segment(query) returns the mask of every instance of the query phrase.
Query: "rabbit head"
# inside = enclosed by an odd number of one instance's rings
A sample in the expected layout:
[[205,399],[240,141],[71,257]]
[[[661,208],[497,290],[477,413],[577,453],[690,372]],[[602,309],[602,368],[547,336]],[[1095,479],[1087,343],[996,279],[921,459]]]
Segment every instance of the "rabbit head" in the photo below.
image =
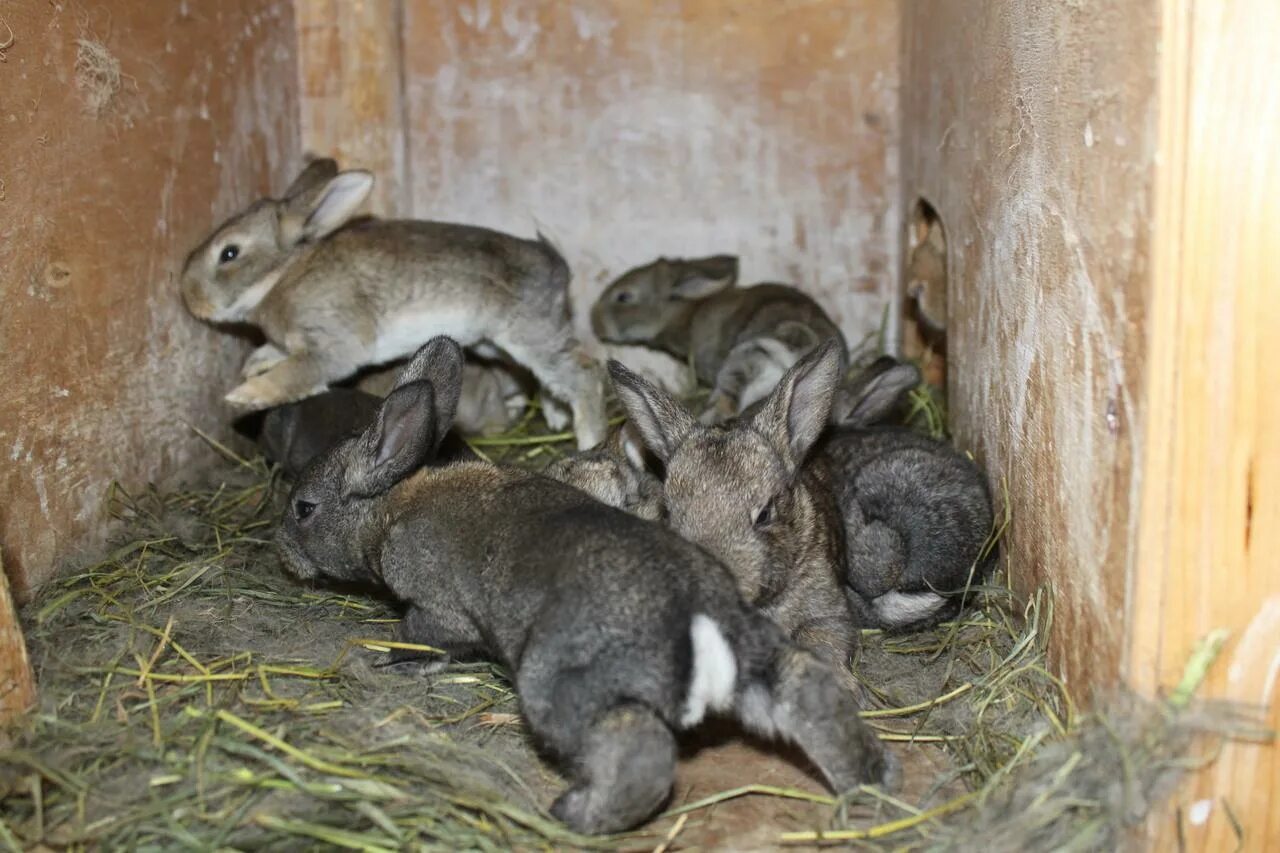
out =
[[817,528],[829,522],[816,516],[812,504],[798,498],[801,465],[825,427],[840,370],[840,345],[835,340],[825,343],[789,369],[755,415],[725,428],[700,425],[677,401],[614,361],[609,364],[617,395],[647,447],[665,466],[664,498],[670,526],[686,538],[698,543],[731,569],[746,600],[759,603],[785,581],[785,572],[802,561],[801,553],[824,533]]
[[922,383],[922,374],[917,366],[886,355],[880,357],[837,390],[831,412],[831,423],[856,427],[865,427],[886,421],[896,410],[904,395]]
[[607,343],[643,343],[651,341],[696,303],[734,286],[738,275],[738,260],[735,256],[721,255],[697,259],[659,259],[647,265],[631,269],[611,284],[595,302],[591,314],[593,331],[600,340]]
[[373,187],[373,177],[365,171],[340,172],[334,159],[317,159],[306,166],[281,199],[261,198],[217,228],[209,237],[188,255],[181,276],[181,292],[186,307],[195,317],[212,322],[240,322],[267,295],[283,273],[290,258],[305,244],[317,242],[352,219]]
[[644,448],[627,424],[617,429],[598,447],[555,461],[545,470],[547,476],[585,492],[605,504],[622,509],[645,520],[658,521],[662,514],[662,488],[660,480],[650,469]]
[[375,582],[370,555],[386,525],[386,499],[389,492],[434,457],[450,426],[461,390],[462,352],[457,342],[438,336],[422,347],[400,373],[396,388],[383,400],[373,423],[357,435],[347,438],[309,464],[293,488],[275,539],[286,568],[301,579],[325,578],[345,582]]

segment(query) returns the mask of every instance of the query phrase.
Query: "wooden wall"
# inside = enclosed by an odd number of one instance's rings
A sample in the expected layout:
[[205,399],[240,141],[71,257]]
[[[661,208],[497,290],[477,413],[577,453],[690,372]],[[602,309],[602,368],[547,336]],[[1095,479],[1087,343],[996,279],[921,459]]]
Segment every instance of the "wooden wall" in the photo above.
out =
[[1047,0],[936,4],[920,1],[904,4],[902,210],[923,196],[937,209],[949,236],[948,356],[950,420],[961,445],[973,450],[997,484],[1006,484],[1014,516],[1005,554],[1023,590],[1049,581],[1056,587],[1054,655],[1074,689],[1115,682],[1121,671],[1135,541],[1144,417],[1144,326],[1150,294],[1149,248],[1155,135],[1157,18],[1155,2],[1064,3]]
[[251,197],[281,186],[298,162],[295,38],[291,3],[281,0],[157,3],[140,0],[101,3],[12,0],[0,6],[0,306],[0,549],[18,594],[51,575],[57,560],[99,540],[105,528],[102,501],[112,479],[133,487],[183,474],[209,458],[188,423],[219,433],[227,417],[219,402],[246,351],[236,340],[191,321],[179,302],[174,276],[188,250],[211,227]]
[[[1200,0],[937,3],[904,3],[902,208],[924,196],[946,224],[950,253],[948,369],[952,424],[995,478],[1007,481],[1014,517],[1006,555],[1022,589],[1049,582],[1056,589],[1053,655],[1079,697],[1122,684],[1154,696],[1176,684],[1192,652],[1212,630],[1226,629],[1230,639],[1200,694],[1260,705],[1270,726],[1280,726],[1280,449],[1274,388],[1279,301],[1275,285],[1280,173],[1273,154],[1280,140],[1280,97],[1275,94],[1272,45],[1280,38],[1280,8],[1268,0],[1224,4]],[[1273,849],[1280,843],[1280,756],[1277,748],[1233,743],[1148,826],[1150,849]],[[1244,826],[1244,843],[1237,848],[1234,821]]]
[[[819,296],[855,341],[880,327],[882,309],[897,271],[897,3],[889,0],[836,3],[811,0],[753,0],[732,4],[702,0],[578,3],[507,0],[390,0],[340,6],[331,0],[302,0],[304,146],[348,153],[348,163],[372,167],[393,189],[377,203],[382,210],[479,223],[528,235],[540,227],[562,247],[575,271],[573,291],[584,336],[585,306],[614,274],[660,255],[739,252],[745,279],[794,281]],[[372,133],[365,118],[330,122],[354,99],[389,128],[403,127],[404,157],[389,133]],[[399,50],[404,60],[400,77],[385,70],[385,59]],[[359,45],[386,45],[377,58]],[[386,92],[400,86],[400,109]]]

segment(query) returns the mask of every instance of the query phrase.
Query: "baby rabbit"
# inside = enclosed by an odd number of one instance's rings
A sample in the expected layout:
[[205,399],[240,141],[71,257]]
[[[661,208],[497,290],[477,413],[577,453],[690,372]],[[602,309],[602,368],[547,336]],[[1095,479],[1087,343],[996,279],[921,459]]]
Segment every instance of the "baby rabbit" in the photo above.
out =
[[269,341],[250,356],[242,371],[245,381],[225,398],[233,405],[253,411],[303,399],[368,365],[389,362],[408,355],[434,334],[449,333],[466,345],[491,344],[531,371],[551,395],[570,403],[579,448],[594,447],[606,435],[602,373],[572,334],[567,298],[570,271],[563,258],[541,237],[536,243],[482,228],[448,223],[352,218],[372,189],[373,177],[364,171],[339,172],[333,159],[320,159],[307,166],[281,199],[261,199],[222,225],[188,256],[182,275],[182,296],[192,315],[214,323],[246,323],[260,328]]
[[[375,420],[382,401],[380,397],[353,389],[335,388],[304,400],[272,409],[266,413],[258,440],[268,460],[279,464],[287,478],[296,479],[312,459],[326,451],[342,440],[366,428]],[[460,437],[451,431],[445,438],[438,457],[441,461],[478,458]]]
[[699,420],[707,425],[723,422],[766,396],[791,365],[823,341],[833,337],[840,339],[842,364],[846,356],[840,331],[818,304],[795,288],[779,284],[760,284],[746,288],[735,288],[739,262],[734,256],[717,256],[698,259],[662,259],[626,272],[608,287],[593,306],[591,318],[594,333],[602,342],[645,344],[691,362],[699,381],[714,389]]
[[456,342],[437,337],[415,355],[367,431],[343,442],[310,465],[294,488],[276,537],[284,565],[300,578],[381,584],[406,607],[400,636],[442,649],[450,655],[490,657],[508,668],[531,734],[566,770],[571,785],[553,804],[551,813],[581,833],[626,831],[652,815],[669,795],[676,761],[675,731],[698,725],[708,711],[728,711],[754,730],[794,739],[838,791],[896,776],[895,762],[859,718],[857,704],[820,661],[787,641],[774,625],[742,604],[726,571],[709,555],[666,530],[593,500],[580,491],[531,472],[474,461],[426,468],[450,422],[459,394],[462,353]]
[[642,440],[665,467],[664,498],[670,527],[720,560],[734,576],[743,597],[779,625],[793,640],[822,657],[852,683],[847,666],[858,645],[858,633],[842,581],[844,558],[840,515],[823,472],[804,465],[810,450],[827,425],[832,391],[840,376],[839,344],[833,340],[790,368],[753,417],[725,426],[702,426],[676,400],[615,361],[608,363],[616,394]]
[[979,562],[993,523],[992,502],[986,478],[974,462],[947,443],[929,438],[905,426],[874,426],[892,412],[904,393],[920,384],[920,372],[914,365],[883,356],[862,373],[848,391],[840,426],[833,428],[817,449],[810,465],[823,471],[834,492],[844,520],[846,580],[856,595],[851,601],[874,625],[891,630],[919,629],[954,616],[962,606],[965,588],[981,581],[994,563],[992,555]]
[[[454,423],[454,430],[465,435],[493,435],[506,431],[520,419],[528,404],[525,372],[514,366],[501,361],[479,360],[468,358],[464,365],[462,393]],[[393,387],[404,362],[398,363],[362,374],[356,384],[357,388],[383,398]],[[562,426],[568,426],[568,416],[566,412]],[[528,390],[537,387],[529,381]],[[554,419],[548,415],[548,423]]]
[[583,491],[605,504],[616,507],[646,520],[659,521],[662,514],[662,481],[648,468],[644,450],[624,425],[613,431],[601,446],[555,461],[544,471],[547,476]]

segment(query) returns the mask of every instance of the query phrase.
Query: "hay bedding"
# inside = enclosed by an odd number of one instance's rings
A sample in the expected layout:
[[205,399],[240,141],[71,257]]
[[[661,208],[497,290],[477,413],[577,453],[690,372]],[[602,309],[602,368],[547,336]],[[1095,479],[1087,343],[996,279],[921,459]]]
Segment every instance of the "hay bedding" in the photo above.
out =
[[[1106,717],[1082,718],[1043,661],[1050,609],[1040,593],[1020,608],[997,577],[960,621],[923,633],[890,637],[867,631],[856,670],[882,705],[865,713],[887,740],[912,743],[917,784],[893,797],[869,788],[840,801],[805,790],[747,784],[687,803],[678,792],[667,815],[634,834],[610,839],[578,838],[544,815],[561,783],[529,746],[510,687],[493,667],[459,665],[429,676],[381,668],[396,615],[388,604],[362,593],[299,586],[281,572],[268,542],[285,489],[265,463],[223,449],[229,464],[201,489],[165,494],[112,492],[108,510],[123,523],[118,547],[100,561],[49,586],[22,614],[42,699],[28,726],[0,750],[0,846],[10,849],[467,850],[603,847],[654,850],[692,849],[715,826],[720,805],[750,797],[782,803],[807,831],[764,835],[770,844],[832,842],[889,849],[1114,849],[1180,770],[1193,733],[1223,732],[1224,716],[1179,712],[1173,704],[1127,705]],[[541,466],[564,451],[572,437],[537,435],[527,418],[511,435],[477,442],[478,450],[501,461]],[[937,430],[942,417],[922,394],[912,415]]]

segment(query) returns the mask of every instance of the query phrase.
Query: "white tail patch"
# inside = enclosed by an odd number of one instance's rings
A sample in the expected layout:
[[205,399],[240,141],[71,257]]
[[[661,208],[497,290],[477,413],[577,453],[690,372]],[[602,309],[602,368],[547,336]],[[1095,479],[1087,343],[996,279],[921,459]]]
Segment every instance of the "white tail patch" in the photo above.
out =
[[736,660],[728,643],[717,623],[705,614],[696,614],[691,621],[690,632],[692,651],[692,671],[685,705],[680,721],[681,727],[691,727],[702,721],[708,709],[719,711],[728,710],[732,705],[737,672]]
[[892,626],[907,624],[931,616],[945,605],[945,597],[932,592],[904,593],[893,591],[874,598],[871,602],[873,608],[883,623]]

